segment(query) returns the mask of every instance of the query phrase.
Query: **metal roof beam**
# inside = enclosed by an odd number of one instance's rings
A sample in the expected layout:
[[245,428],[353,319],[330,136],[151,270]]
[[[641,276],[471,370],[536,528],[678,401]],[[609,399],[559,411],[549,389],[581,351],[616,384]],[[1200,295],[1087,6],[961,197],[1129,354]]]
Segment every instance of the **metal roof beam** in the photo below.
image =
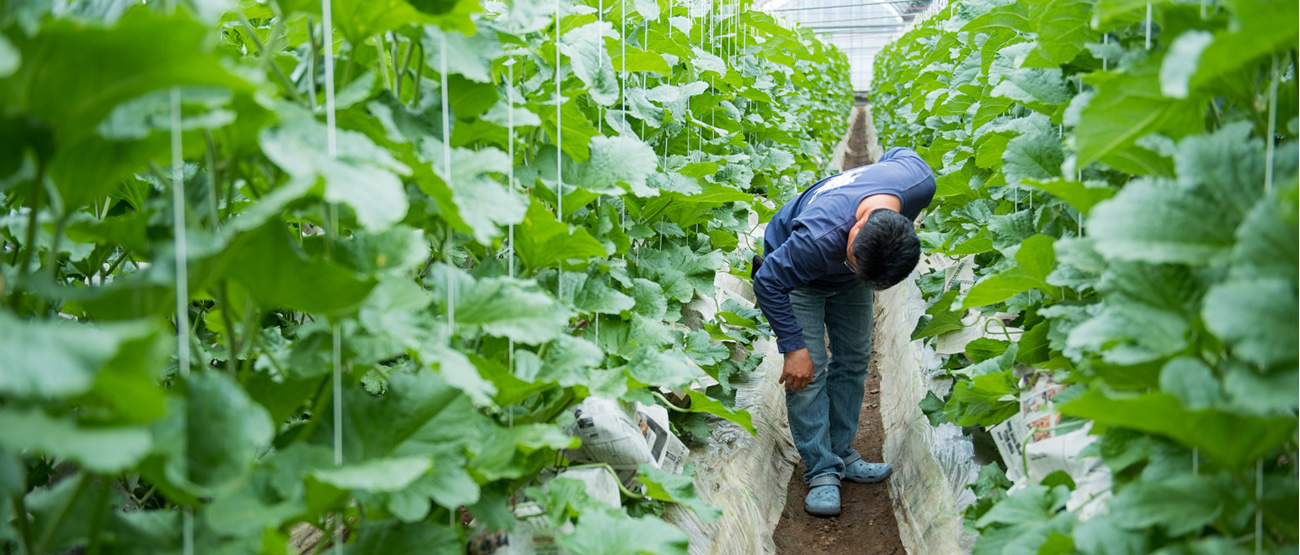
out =
[[879,5],[915,5],[922,7],[929,3],[915,0],[881,0],[883,1],[866,2],[855,4],[851,4],[824,6],[778,8],[763,10],[769,12],[806,11],[832,9],[861,7]]

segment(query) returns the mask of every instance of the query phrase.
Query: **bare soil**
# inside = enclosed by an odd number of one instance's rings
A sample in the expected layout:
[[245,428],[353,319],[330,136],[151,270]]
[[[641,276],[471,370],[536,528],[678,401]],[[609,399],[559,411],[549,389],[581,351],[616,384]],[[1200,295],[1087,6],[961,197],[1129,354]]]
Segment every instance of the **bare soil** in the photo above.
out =
[[[803,468],[799,464],[793,473],[787,489],[787,503],[773,535],[777,554],[808,555],[812,553],[834,555],[902,555],[906,552],[902,545],[886,482],[875,484],[861,484],[845,481],[841,487],[841,514],[836,517],[815,517],[805,512],[803,505],[808,488],[802,480]],[[881,462],[884,434],[880,411],[880,377],[873,370],[867,378],[859,428],[853,444],[866,461]],[[859,106],[850,132],[849,149],[843,161],[843,170],[873,163],[868,145],[877,139],[868,135],[866,121],[866,107]],[[874,355],[871,368],[877,368]]]
[[[787,503],[775,531],[774,538],[777,554],[806,555],[813,553],[833,555],[903,555],[905,551],[899,538],[899,533],[888,492],[887,482],[872,484],[861,484],[845,481],[841,487],[841,515],[837,517],[815,517],[805,512],[803,505],[808,489],[802,479],[803,469],[797,466],[787,488]],[[859,430],[853,445],[868,461],[881,462],[884,435],[879,409],[879,376],[873,371],[867,379]]]

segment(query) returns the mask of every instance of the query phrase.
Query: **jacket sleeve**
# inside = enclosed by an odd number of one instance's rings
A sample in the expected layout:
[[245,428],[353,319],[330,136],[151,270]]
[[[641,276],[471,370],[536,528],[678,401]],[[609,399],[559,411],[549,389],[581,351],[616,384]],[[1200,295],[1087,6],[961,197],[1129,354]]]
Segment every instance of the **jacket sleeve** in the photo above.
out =
[[782,353],[793,351],[806,347],[801,328],[794,315],[789,296],[792,290],[806,285],[826,273],[826,258],[813,240],[812,234],[805,226],[797,226],[791,236],[779,247],[768,255],[754,277],[754,290],[759,306],[766,317],[777,337],[778,350]]

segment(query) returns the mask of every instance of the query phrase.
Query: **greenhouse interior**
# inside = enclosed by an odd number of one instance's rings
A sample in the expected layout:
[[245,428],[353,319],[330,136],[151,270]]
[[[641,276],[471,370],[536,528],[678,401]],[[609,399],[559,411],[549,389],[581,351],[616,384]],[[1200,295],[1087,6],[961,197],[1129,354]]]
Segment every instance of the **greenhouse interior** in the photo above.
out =
[[11,0],[0,2],[0,553],[13,554],[469,553],[474,554],[1280,554],[1300,551],[1300,162],[1297,73],[1300,7],[1290,0]]

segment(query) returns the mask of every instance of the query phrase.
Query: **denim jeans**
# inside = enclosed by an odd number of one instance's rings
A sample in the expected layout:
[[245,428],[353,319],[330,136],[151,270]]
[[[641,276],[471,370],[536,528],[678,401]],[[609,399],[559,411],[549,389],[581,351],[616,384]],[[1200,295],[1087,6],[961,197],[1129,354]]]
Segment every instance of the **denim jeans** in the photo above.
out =
[[[863,282],[856,281],[851,285],[837,289],[803,288],[792,291],[790,297],[795,317],[801,327],[814,367],[814,379],[800,391],[785,391],[789,422],[796,447],[807,469],[804,478],[806,483],[819,476],[833,474],[842,479],[846,465],[860,457],[850,444],[856,436],[871,352],[873,290]],[[827,336],[829,336],[829,356],[827,350]]]

